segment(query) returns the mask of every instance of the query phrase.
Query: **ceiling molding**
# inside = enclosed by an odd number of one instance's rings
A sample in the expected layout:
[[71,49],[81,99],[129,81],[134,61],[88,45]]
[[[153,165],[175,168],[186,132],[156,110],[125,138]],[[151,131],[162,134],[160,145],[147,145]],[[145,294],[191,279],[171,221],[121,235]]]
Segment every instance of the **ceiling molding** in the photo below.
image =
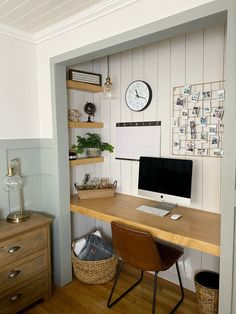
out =
[[0,34],[1,34],[21,40],[34,44],[37,44],[41,42],[49,39],[59,35],[65,32],[90,22],[103,16],[108,14],[139,1],[140,0],[103,0],[103,1],[83,11],[82,12],[64,20],[33,34],[20,30],[16,28],[4,25],[0,23]]
[[32,34],[20,30],[0,23],[0,34],[2,34],[11,37],[28,42],[34,44],[35,44],[35,40]]
[[140,0],[105,0],[83,11],[82,12],[55,24],[43,30],[38,32],[33,35],[34,41],[37,44],[44,41],[80,26],[90,22],[103,16],[113,12],[131,4]]

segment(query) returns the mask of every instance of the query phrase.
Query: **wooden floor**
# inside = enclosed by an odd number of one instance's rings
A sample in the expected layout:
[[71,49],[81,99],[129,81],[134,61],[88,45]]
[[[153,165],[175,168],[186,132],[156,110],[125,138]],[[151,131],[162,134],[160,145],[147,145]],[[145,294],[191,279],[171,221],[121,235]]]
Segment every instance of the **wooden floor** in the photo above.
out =
[[[124,298],[110,309],[106,305],[113,281],[99,285],[90,285],[84,284],[75,279],[63,288],[56,288],[51,299],[45,302],[40,302],[23,311],[22,313],[37,314],[52,314],[56,313],[71,314],[82,313],[94,314],[133,313],[151,313],[152,299],[152,275],[146,273],[142,282]],[[179,291],[178,286],[158,278],[156,313],[160,314],[170,313],[169,312],[179,297]],[[185,291],[185,297],[183,302],[175,312],[181,314],[197,314],[198,312],[195,298],[195,294],[189,291]],[[118,294],[134,282],[135,278],[133,274],[131,275],[126,271],[121,274],[121,279],[118,283],[117,290]]]

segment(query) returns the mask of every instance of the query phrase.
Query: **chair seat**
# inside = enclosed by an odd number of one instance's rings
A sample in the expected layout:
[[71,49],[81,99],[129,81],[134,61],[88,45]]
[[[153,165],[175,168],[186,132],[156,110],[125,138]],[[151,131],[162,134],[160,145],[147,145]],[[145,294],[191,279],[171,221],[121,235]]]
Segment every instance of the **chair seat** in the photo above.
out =
[[156,242],[157,250],[158,248],[159,252],[162,261],[162,265],[160,265],[159,271],[164,271],[168,269],[173,265],[174,265],[179,258],[183,255],[183,250],[180,249],[182,248],[177,248],[164,244],[160,242]]

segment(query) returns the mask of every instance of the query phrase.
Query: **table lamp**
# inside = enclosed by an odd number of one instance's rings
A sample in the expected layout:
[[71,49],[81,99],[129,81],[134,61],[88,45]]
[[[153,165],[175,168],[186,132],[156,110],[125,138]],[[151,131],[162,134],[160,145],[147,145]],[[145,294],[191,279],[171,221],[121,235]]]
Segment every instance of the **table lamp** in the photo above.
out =
[[22,180],[19,174],[20,174],[20,167],[19,160],[17,159],[12,159],[9,163],[7,174],[5,180],[4,178],[3,187],[6,192],[18,192],[19,202],[19,206],[20,210],[9,214],[7,217],[7,221],[13,223],[19,223],[29,219],[30,215],[27,211],[24,210],[24,208],[22,200]]

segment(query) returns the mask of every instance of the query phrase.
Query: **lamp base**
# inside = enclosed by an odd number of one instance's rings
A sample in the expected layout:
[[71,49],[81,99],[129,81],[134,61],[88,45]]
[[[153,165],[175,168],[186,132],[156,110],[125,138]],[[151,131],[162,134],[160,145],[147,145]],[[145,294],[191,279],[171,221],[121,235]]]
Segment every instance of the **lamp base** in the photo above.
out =
[[20,223],[25,221],[29,219],[30,217],[30,213],[26,211],[23,211],[22,213],[19,211],[15,212],[13,212],[8,215],[7,218],[7,222],[12,223]]

